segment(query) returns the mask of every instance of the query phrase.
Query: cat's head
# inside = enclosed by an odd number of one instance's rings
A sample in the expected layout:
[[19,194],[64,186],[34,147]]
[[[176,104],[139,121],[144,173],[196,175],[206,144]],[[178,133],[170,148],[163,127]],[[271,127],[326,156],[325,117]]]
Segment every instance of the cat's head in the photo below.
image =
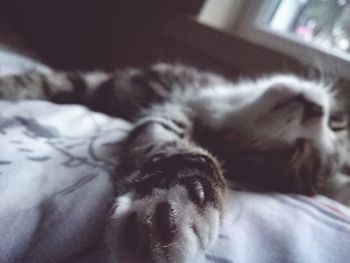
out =
[[242,104],[227,116],[226,122],[221,124],[219,135],[221,142],[218,147],[214,146],[219,154],[225,156],[225,162],[230,174],[249,185],[265,190],[274,190],[307,194],[313,194],[318,191],[328,177],[337,172],[341,163],[341,152],[343,148],[330,124],[331,109],[334,102],[332,94],[326,86],[319,82],[310,81],[293,76],[280,75],[262,79],[255,82],[246,83],[246,89],[251,91],[245,93]]

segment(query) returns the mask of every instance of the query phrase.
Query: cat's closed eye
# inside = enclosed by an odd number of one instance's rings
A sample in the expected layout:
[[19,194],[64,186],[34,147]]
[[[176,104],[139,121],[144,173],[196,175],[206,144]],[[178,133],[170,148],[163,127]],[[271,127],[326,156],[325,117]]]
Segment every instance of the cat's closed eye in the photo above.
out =
[[343,111],[336,111],[331,114],[329,122],[329,126],[333,131],[337,132],[345,130],[348,128],[348,121],[347,114]]

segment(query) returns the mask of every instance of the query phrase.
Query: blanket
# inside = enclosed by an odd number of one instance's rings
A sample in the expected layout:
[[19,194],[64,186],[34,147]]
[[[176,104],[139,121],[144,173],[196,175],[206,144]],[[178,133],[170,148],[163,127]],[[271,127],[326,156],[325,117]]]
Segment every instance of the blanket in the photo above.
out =
[[[59,105],[42,101],[30,101],[12,102],[0,101],[0,262],[8,263],[75,262],[79,263],[108,262],[107,252],[103,240],[107,208],[113,196],[113,179],[115,168],[118,164],[118,156],[113,150],[130,129],[130,124],[120,119],[112,118],[77,105]],[[318,263],[329,262],[336,263],[349,262],[350,254],[350,212],[348,208],[321,195],[313,198],[298,195],[262,194],[243,192],[230,192],[225,215],[218,240],[208,253],[204,255],[203,262],[231,263],[282,262]]]

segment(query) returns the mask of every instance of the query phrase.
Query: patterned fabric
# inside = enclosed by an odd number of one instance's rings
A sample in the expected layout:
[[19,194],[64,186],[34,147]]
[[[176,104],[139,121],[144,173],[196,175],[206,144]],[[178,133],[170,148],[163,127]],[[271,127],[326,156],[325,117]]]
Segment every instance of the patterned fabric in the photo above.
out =
[[24,102],[18,103],[0,102],[0,234],[0,262],[59,262],[102,238],[107,204],[113,195],[111,178],[113,174],[116,159],[113,155],[114,143],[118,142],[129,128],[128,123],[115,119],[110,119],[103,115],[90,112],[81,106],[71,106],[61,107],[45,102]]
[[[51,103],[40,101],[10,103],[1,101],[0,109],[0,262],[19,262],[29,263],[52,262],[107,263],[106,252],[103,242],[103,235],[107,207],[113,196],[112,178],[118,157],[114,151],[115,145],[129,131],[130,125],[122,120],[110,118],[104,115],[92,112],[83,107],[74,105],[59,106]],[[205,257],[204,262],[230,263],[283,262],[317,263],[328,262],[348,262],[350,255],[350,211],[345,207],[322,196],[311,198],[295,195],[240,193],[229,194],[227,210],[217,243]]]

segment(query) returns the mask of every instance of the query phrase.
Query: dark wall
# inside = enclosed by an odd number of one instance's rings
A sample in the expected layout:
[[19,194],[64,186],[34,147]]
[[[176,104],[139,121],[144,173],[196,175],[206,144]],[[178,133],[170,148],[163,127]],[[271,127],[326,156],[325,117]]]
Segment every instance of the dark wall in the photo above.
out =
[[168,18],[180,13],[196,13],[202,4],[203,0],[77,0],[0,0],[0,9],[15,29],[30,46],[42,55],[47,62],[58,68],[107,68],[129,64],[130,60],[142,60],[142,55],[155,48],[159,48],[159,31]]

